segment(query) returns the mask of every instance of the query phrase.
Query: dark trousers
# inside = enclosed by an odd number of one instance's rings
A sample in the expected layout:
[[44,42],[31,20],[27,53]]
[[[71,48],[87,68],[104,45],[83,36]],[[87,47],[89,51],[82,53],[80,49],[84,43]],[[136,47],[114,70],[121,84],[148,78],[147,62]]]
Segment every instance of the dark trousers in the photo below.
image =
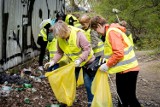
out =
[[137,78],[139,71],[131,71],[131,72],[120,74],[122,73],[117,73],[116,76],[116,80],[117,92],[120,97],[120,98],[122,102],[122,106],[119,101],[119,105],[118,103],[119,106],[117,107],[141,107],[139,102],[138,101],[136,97],[136,88]]
[[47,41],[41,41],[40,48],[39,63],[39,66],[42,66],[43,64],[43,59],[45,55],[46,48],[47,44]]

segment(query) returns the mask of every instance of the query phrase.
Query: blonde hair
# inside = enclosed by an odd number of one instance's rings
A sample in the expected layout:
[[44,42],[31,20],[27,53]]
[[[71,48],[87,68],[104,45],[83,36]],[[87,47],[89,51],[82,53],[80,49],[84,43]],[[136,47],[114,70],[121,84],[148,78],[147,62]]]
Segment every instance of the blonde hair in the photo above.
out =
[[62,38],[67,38],[69,35],[70,29],[69,29],[67,24],[63,21],[62,20],[58,20],[54,25],[54,27],[53,25],[50,29],[53,33],[55,36]]

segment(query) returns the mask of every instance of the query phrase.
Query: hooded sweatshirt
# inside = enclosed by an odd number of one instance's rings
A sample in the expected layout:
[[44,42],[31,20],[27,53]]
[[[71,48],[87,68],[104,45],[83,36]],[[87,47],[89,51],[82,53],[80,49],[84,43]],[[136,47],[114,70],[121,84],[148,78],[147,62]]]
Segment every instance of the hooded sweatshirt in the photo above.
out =
[[[107,63],[107,66],[110,67],[111,67],[117,64],[124,56],[124,48],[128,46],[127,45],[124,40],[122,36],[122,35],[117,32],[113,31],[110,31],[109,34],[109,40],[112,47],[113,53],[113,54],[109,59]],[[115,27],[119,29],[123,32],[125,33],[126,32],[126,28],[122,26],[117,23],[112,23],[114,24],[108,25],[105,26],[106,30],[106,33],[108,29],[114,27],[115,29]],[[138,71],[140,70],[139,66],[132,68],[125,71],[122,72],[125,73],[131,71]]]

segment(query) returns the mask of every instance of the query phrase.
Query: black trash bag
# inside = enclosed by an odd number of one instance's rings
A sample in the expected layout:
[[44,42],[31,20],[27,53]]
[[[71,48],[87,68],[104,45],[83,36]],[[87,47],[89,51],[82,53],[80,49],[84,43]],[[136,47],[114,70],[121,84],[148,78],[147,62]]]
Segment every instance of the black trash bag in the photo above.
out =
[[90,77],[94,77],[97,71],[100,66],[99,61],[101,59],[95,59],[92,63],[85,67],[87,68],[86,72]]

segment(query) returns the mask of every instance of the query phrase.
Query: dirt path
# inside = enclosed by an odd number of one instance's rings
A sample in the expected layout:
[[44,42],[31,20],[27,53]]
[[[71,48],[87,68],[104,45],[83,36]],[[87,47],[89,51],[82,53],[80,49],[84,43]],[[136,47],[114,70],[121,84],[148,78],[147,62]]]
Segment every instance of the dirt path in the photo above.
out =
[[136,53],[139,63],[141,69],[139,74],[137,88],[137,96],[139,100],[144,106],[145,107],[160,107],[160,57],[158,56],[151,56],[152,51],[137,51]]

